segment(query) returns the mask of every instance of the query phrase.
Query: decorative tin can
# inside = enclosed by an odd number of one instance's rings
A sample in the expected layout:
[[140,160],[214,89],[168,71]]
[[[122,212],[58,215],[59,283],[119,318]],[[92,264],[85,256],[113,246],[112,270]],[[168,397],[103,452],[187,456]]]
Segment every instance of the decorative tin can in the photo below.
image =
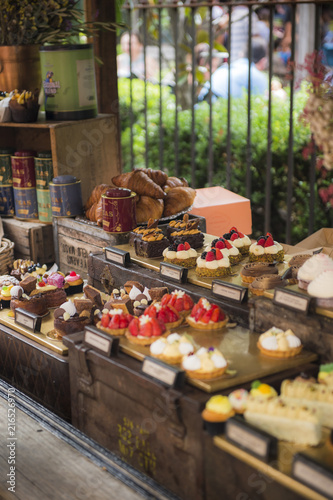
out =
[[30,188],[36,186],[35,169],[34,164],[35,151],[27,150],[22,150],[14,153],[14,156],[11,157],[11,162],[13,183],[13,187],[20,188]]
[[53,179],[53,181],[49,184],[51,199],[52,216],[57,217],[73,217],[82,214],[83,208],[81,186],[81,181],[76,179],[76,177],[69,175],[62,175]]
[[52,214],[51,201],[50,190],[44,189],[36,189],[38,208],[38,217],[40,221],[41,222],[48,223],[52,222]]
[[136,193],[132,192],[128,189],[120,188],[109,188],[102,197],[103,223],[103,228],[105,232],[116,233],[128,232],[136,227],[136,213],[135,209],[136,205],[135,200]]
[[11,157],[14,153],[14,149],[10,148],[4,148],[0,149],[0,185],[12,185],[13,183],[12,178]]
[[0,215],[3,216],[14,216],[15,212],[14,204],[13,187],[10,185],[0,185]]
[[13,187],[14,196],[15,214],[16,218],[26,220],[38,220],[38,208],[36,192],[36,188],[17,188]]
[[53,176],[53,170],[52,155],[51,151],[42,151],[37,153],[37,157],[34,158],[35,169],[36,181],[36,186],[38,189],[42,189],[49,190],[49,184],[52,180]]
[[92,44],[73,44],[75,45],[43,46],[40,49],[40,54],[45,102],[46,119],[57,120],[77,120],[90,118],[94,118],[97,114],[97,106],[94,53]]

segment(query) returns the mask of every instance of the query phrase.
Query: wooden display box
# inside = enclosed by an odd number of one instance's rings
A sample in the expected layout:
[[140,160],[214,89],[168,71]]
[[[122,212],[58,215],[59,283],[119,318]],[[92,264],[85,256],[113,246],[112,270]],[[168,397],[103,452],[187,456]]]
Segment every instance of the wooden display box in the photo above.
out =
[[118,130],[116,115],[104,114],[92,119],[61,122],[51,121],[47,122],[42,119],[35,123],[24,124],[20,123],[0,123],[0,147],[12,147],[16,149],[29,149],[37,151],[51,150],[53,163],[54,175],[69,174],[81,179],[83,204],[86,202],[93,188],[98,184],[111,182],[111,178],[121,172]]
[[17,260],[19,258],[32,260],[36,263],[45,264],[55,263],[55,255],[53,237],[53,230],[51,225],[40,223],[27,222],[9,218],[7,219],[2,219],[3,227],[5,235],[8,239],[14,242],[14,255]]

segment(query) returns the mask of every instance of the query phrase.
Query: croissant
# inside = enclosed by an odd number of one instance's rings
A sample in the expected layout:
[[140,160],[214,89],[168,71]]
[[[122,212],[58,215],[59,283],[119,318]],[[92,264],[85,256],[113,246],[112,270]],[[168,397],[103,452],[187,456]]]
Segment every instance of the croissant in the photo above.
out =
[[166,182],[163,187],[163,190],[167,192],[170,188],[178,187],[185,186],[183,187],[188,187],[188,183],[186,179],[182,177],[182,178],[175,177],[171,176],[172,177],[168,177]]
[[107,189],[111,187],[110,185],[106,184],[99,184],[101,185],[97,185],[93,190],[85,206],[86,210],[88,209],[96,202],[101,198],[101,195],[105,193]]
[[149,196],[158,199],[163,199],[165,196],[165,194],[161,187],[155,183],[152,179],[149,178],[147,174],[140,169],[125,174],[121,174],[117,176],[112,178],[112,182],[117,186],[127,188],[142,196]]
[[173,215],[179,212],[183,211],[188,208],[193,204],[194,199],[196,195],[196,191],[189,187],[177,187],[170,189],[167,193],[166,198],[164,202],[164,209],[163,216],[166,217]]
[[95,202],[86,212],[85,214],[87,219],[93,222],[96,222],[95,213]]
[[164,186],[167,181],[168,177],[168,175],[164,172],[160,170],[156,170],[149,168],[143,168],[142,171],[147,174],[150,179],[151,179],[157,184],[162,187]]
[[101,197],[100,199],[95,205],[95,217],[96,221],[99,226],[102,226],[103,220],[103,208],[102,203],[103,201]]
[[147,196],[141,196],[139,201],[136,204],[136,219],[138,224],[145,222],[152,218],[153,219],[160,219],[163,212],[164,204],[163,200],[159,199],[155,199],[151,197]]

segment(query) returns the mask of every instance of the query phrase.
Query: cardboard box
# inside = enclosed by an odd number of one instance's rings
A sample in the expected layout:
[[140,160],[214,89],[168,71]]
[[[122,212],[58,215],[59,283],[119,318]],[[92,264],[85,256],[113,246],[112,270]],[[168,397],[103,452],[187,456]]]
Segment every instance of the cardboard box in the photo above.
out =
[[303,240],[294,246],[287,245],[283,245],[285,252],[291,255],[307,253],[319,252],[322,248],[322,252],[328,255],[333,259],[333,228],[322,228],[308,237]]
[[240,231],[249,236],[252,232],[252,218],[250,200],[223,188],[220,186],[196,189],[197,194],[192,209],[189,213],[202,216],[206,218],[206,230],[208,234],[215,235],[219,237],[230,230],[233,225]]

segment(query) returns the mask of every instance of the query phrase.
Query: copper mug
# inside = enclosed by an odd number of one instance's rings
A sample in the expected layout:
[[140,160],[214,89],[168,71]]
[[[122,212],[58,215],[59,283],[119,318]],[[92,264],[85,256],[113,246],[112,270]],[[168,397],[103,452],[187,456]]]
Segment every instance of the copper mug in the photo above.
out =
[[136,227],[136,205],[135,198],[137,194],[128,189],[116,187],[118,188],[109,188],[102,196],[103,226],[104,231],[111,233],[124,233],[130,231]]

